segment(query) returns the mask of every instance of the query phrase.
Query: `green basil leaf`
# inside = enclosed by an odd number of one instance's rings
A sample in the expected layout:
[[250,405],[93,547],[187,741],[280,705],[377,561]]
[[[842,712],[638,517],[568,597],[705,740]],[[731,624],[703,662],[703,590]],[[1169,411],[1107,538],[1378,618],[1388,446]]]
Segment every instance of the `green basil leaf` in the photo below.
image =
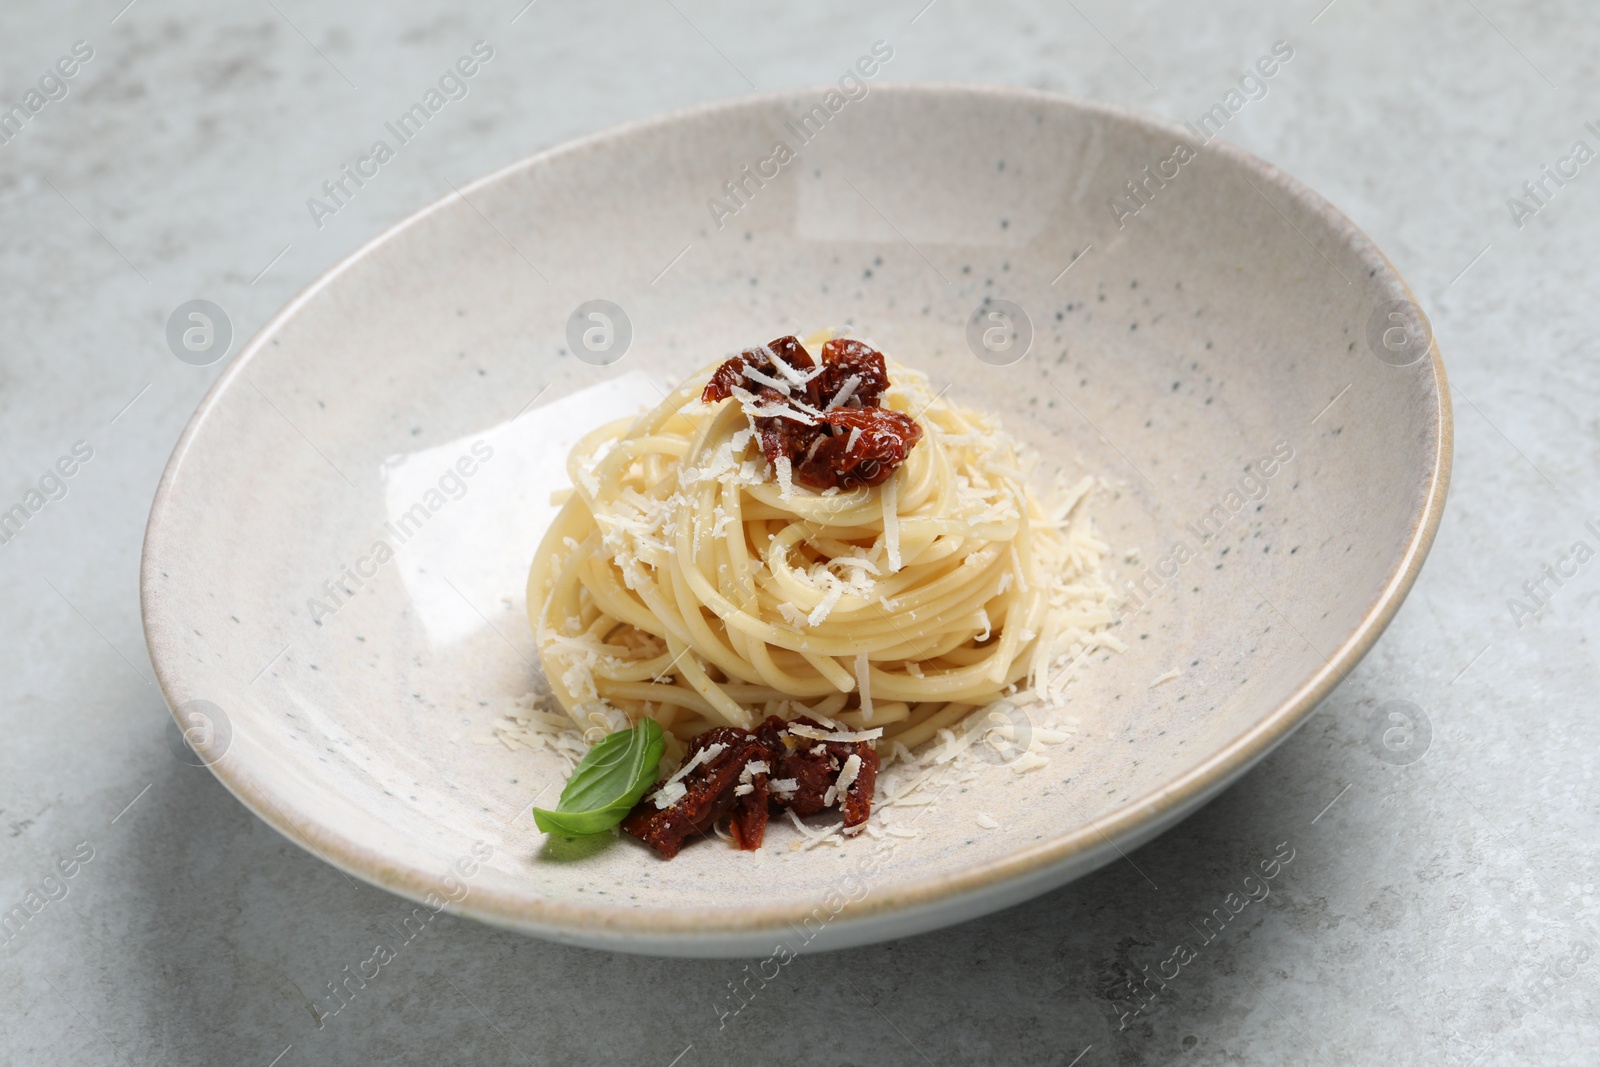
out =
[[654,719],[644,718],[635,727],[611,734],[593,746],[573,771],[554,810],[533,808],[535,823],[541,831],[572,836],[588,835],[610,829],[620,823],[654,781],[665,746],[661,727]]

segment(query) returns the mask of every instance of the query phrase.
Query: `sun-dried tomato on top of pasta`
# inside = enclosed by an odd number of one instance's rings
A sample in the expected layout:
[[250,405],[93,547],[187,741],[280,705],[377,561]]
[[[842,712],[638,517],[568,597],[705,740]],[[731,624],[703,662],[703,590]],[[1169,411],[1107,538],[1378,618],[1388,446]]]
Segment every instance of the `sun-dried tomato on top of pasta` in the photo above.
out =
[[735,396],[757,412],[754,421],[760,446],[769,463],[787,458],[794,482],[818,490],[880,485],[893,474],[922,436],[922,430],[910,416],[881,406],[881,396],[889,383],[883,355],[859,340],[835,339],[824,343],[820,367],[795,337],[787,336],[729,358],[716,369],[701,395],[708,404]]

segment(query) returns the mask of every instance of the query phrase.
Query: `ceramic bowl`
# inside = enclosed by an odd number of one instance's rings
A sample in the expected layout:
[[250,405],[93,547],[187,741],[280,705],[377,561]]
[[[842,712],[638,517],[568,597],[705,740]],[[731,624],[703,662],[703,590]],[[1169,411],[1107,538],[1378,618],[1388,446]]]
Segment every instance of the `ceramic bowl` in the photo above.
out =
[[[300,294],[240,352],[191,418],[161,482],[148,525],[142,571],[143,622],[162,688],[200,757],[257,816],[331,864],[403,896],[550,939],[628,952],[709,956],[842,947],[920,932],[1014,904],[1118,858],[1214,796],[1285,739],[1376,640],[1415,578],[1440,520],[1452,447],[1444,370],[1425,321],[1391,264],[1347,218],[1291,177],[1229,145],[1130,111],[1022,90],[866,83],[864,99],[820,89],[748,97],[613,129],[542,153],[469,185],[385,232]],[[891,849],[869,839],[799,850],[797,831],[780,824],[755,854],[703,842],[666,863],[625,837],[560,847],[535,831],[529,805],[554,802],[564,777],[556,755],[498,743],[494,727],[543,686],[524,608],[524,580],[572,439],[730,349],[836,324],[924,371],[965,403],[991,409],[1052,468],[1101,476],[1094,511],[1122,597],[1125,652],[1094,655],[1068,690],[1078,732],[1034,772],[1000,766],[944,794]],[[983,315],[1001,308],[1012,332],[986,346]]]

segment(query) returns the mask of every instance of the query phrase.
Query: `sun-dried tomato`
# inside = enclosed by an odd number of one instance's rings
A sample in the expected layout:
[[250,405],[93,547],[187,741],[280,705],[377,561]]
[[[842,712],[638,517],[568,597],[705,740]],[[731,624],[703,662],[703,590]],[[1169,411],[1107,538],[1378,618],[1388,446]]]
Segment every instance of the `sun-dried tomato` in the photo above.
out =
[[751,792],[735,798],[729,825],[729,830],[738,849],[749,851],[761,848],[769,816],[770,786],[767,776],[753,776]]
[[832,432],[827,436],[817,436],[800,461],[794,465],[794,480],[823,490],[835,485],[846,490],[857,485],[876,486],[886,480],[905,460],[910,450],[921,438],[922,430],[909,415],[886,407],[837,408],[823,414],[823,421]]
[[[679,780],[687,792],[667,808],[657,808],[652,798],[661,785],[646,794],[624,821],[621,828],[644,841],[668,859],[674,857],[691,834],[704,834],[744,797],[735,796],[740,777],[749,761],[777,759],[768,743],[755,734],[733,727],[719,727],[705,731],[691,740],[686,755],[686,762],[712,744],[721,744],[725,747],[712,759],[696,767]],[[757,827],[749,823],[747,815],[746,831],[755,842],[751,847],[758,847],[761,835]],[[764,830],[765,821],[762,817],[759,830]]]
[[881,353],[860,341],[840,338],[826,342],[822,351],[824,371],[821,377],[823,394],[831,400],[854,376],[860,380],[849,396],[849,402],[860,401],[856,406],[869,407],[877,406],[881,395],[889,384],[884,358]]
[[[823,345],[821,371],[802,384],[793,380],[815,371],[818,366],[797,339],[788,335],[760,348],[746,350],[720,364],[702,392],[702,401],[715,402],[735,395],[734,389],[746,391],[761,404],[787,407],[795,416],[761,415],[754,419],[760,447],[770,463],[786,456],[795,482],[818,491],[880,485],[900,467],[923,433],[911,416],[881,407],[881,396],[889,385],[884,356],[868,345],[852,339],[832,339]],[[791,370],[788,375],[776,365],[780,361]]]
[[[860,764],[855,780],[847,787],[843,796],[832,798],[842,809],[845,827],[849,828],[865,823],[869,817],[880,760],[875,750],[866,742],[815,741],[798,737],[801,747],[785,755],[775,774],[778,779],[794,779],[798,788],[780,801],[801,816],[816,814],[828,806],[828,792],[836,783],[840,773],[851,755],[859,756]],[[793,722],[826,729],[822,724],[802,716]]]
[[809,742],[808,746],[788,753],[778,767],[776,776],[781,780],[791,780],[796,783],[796,788],[782,797],[780,803],[804,818],[824,811],[826,793],[836,780],[842,764],[821,742]]
[[737,847],[743,850],[760,849],[769,817],[770,795],[770,778],[787,750],[782,739],[783,721],[779,716],[771,716],[755,730],[754,741],[761,754],[752,758],[767,763],[768,772],[752,772],[750,778],[751,792],[735,798],[729,829]]
[[[863,824],[869,819],[879,758],[867,742],[817,741],[788,734],[789,723],[773,715],[752,732],[733,727],[716,727],[697,736],[688,745],[686,762],[713,743],[725,746],[715,758],[694,768],[680,779],[686,794],[665,809],[658,809],[652,798],[660,784],[640,801],[622,824],[623,830],[648,844],[668,859],[675,857],[691,834],[706,834],[722,817],[727,816],[736,847],[750,851],[761,847],[770,812],[786,807],[805,817],[828,808],[828,793],[851,755],[860,757],[856,778],[834,802],[841,808],[846,828]],[[771,791],[771,779],[794,779],[798,788],[780,795]],[[768,772],[752,771],[744,782],[746,766],[756,761],[767,763]],[[827,729],[812,719],[802,717],[793,722]],[[747,783],[752,789],[742,794],[737,790]]]
[[764,376],[775,380],[788,381],[787,377],[773,364],[779,359],[791,368],[802,372],[814,369],[815,364],[810,355],[797,338],[791,335],[776,339],[761,348],[747,349],[728,359],[716,369],[702,393],[702,400],[709,403],[725,399],[732,395],[735,387],[743,388],[765,399],[787,399],[789,395],[748,377],[744,373],[746,367],[750,367]]

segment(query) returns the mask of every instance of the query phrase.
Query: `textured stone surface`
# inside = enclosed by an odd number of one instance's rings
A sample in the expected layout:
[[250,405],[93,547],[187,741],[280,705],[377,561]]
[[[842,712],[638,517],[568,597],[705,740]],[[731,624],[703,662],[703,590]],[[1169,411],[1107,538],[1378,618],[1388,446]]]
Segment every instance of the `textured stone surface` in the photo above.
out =
[[[9,507],[80,439],[95,455],[0,554],[5,744],[0,747],[0,908],[21,901],[84,841],[94,856],[0,950],[0,1060],[18,1063],[321,1063],[735,1062],[766,1058],[818,1063],[1029,1062],[1580,1062],[1600,1044],[1595,770],[1596,564],[1585,565],[1519,627],[1506,603],[1600,519],[1594,243],[1600,182],[1587,166],[1519,229],[1505,200],[1590,133],[1598,32],[1580,3],[1442,3],[1175,4],[903,3],[858,16],[847,6],[635,3],[496,5],[137,2],[115,19],[119,3],[9,4],[0,36],[0,100],[11,102],[78,39],[95,55],[0,153],[0,458],[0,502]],[[395,219],[472,177],[580,133],[686,104],[833,78],[876,37],[895,42],[893,77],[1014,83],[1109,99],[1185,120],[1212,106],[1277,38],[1293,41],[1296,57],[1226,135],[1297,175],[1351,215],[1392,257],[1431,315],[1453,379],[1458,448],[1450,510],[1417,588],[1378,647],[1296,736],[1222,798],[1155,842],[1080,882],[1003,914],[907,941],[792,962],[738,1015],[718,1020],[742,963],[649,961],[562,948],[441,916],[319,1031],[310,1010],[410,906],[345,878],[254,820],[208,775],[173,758],[140,635],[136,590],[140,535],[156,479],[185,419],[218,370],[179,363],[161,337],[170,310],[196,296],[228,308],[239,343],[306,282]],[[448,110],[319,231],[304,201],[479,37],[498,55]],[[1263,903],[1250,905],[1119,1029],[1129,976],[1152,970],[1283,841],[1296,851]],[[1433,726],[1426,757],[1405,767],[1384,762],[1367,734],[1374,710],[1391,699],[1415,702]],[[797,1046],[795,1022],[825,1022]]]

